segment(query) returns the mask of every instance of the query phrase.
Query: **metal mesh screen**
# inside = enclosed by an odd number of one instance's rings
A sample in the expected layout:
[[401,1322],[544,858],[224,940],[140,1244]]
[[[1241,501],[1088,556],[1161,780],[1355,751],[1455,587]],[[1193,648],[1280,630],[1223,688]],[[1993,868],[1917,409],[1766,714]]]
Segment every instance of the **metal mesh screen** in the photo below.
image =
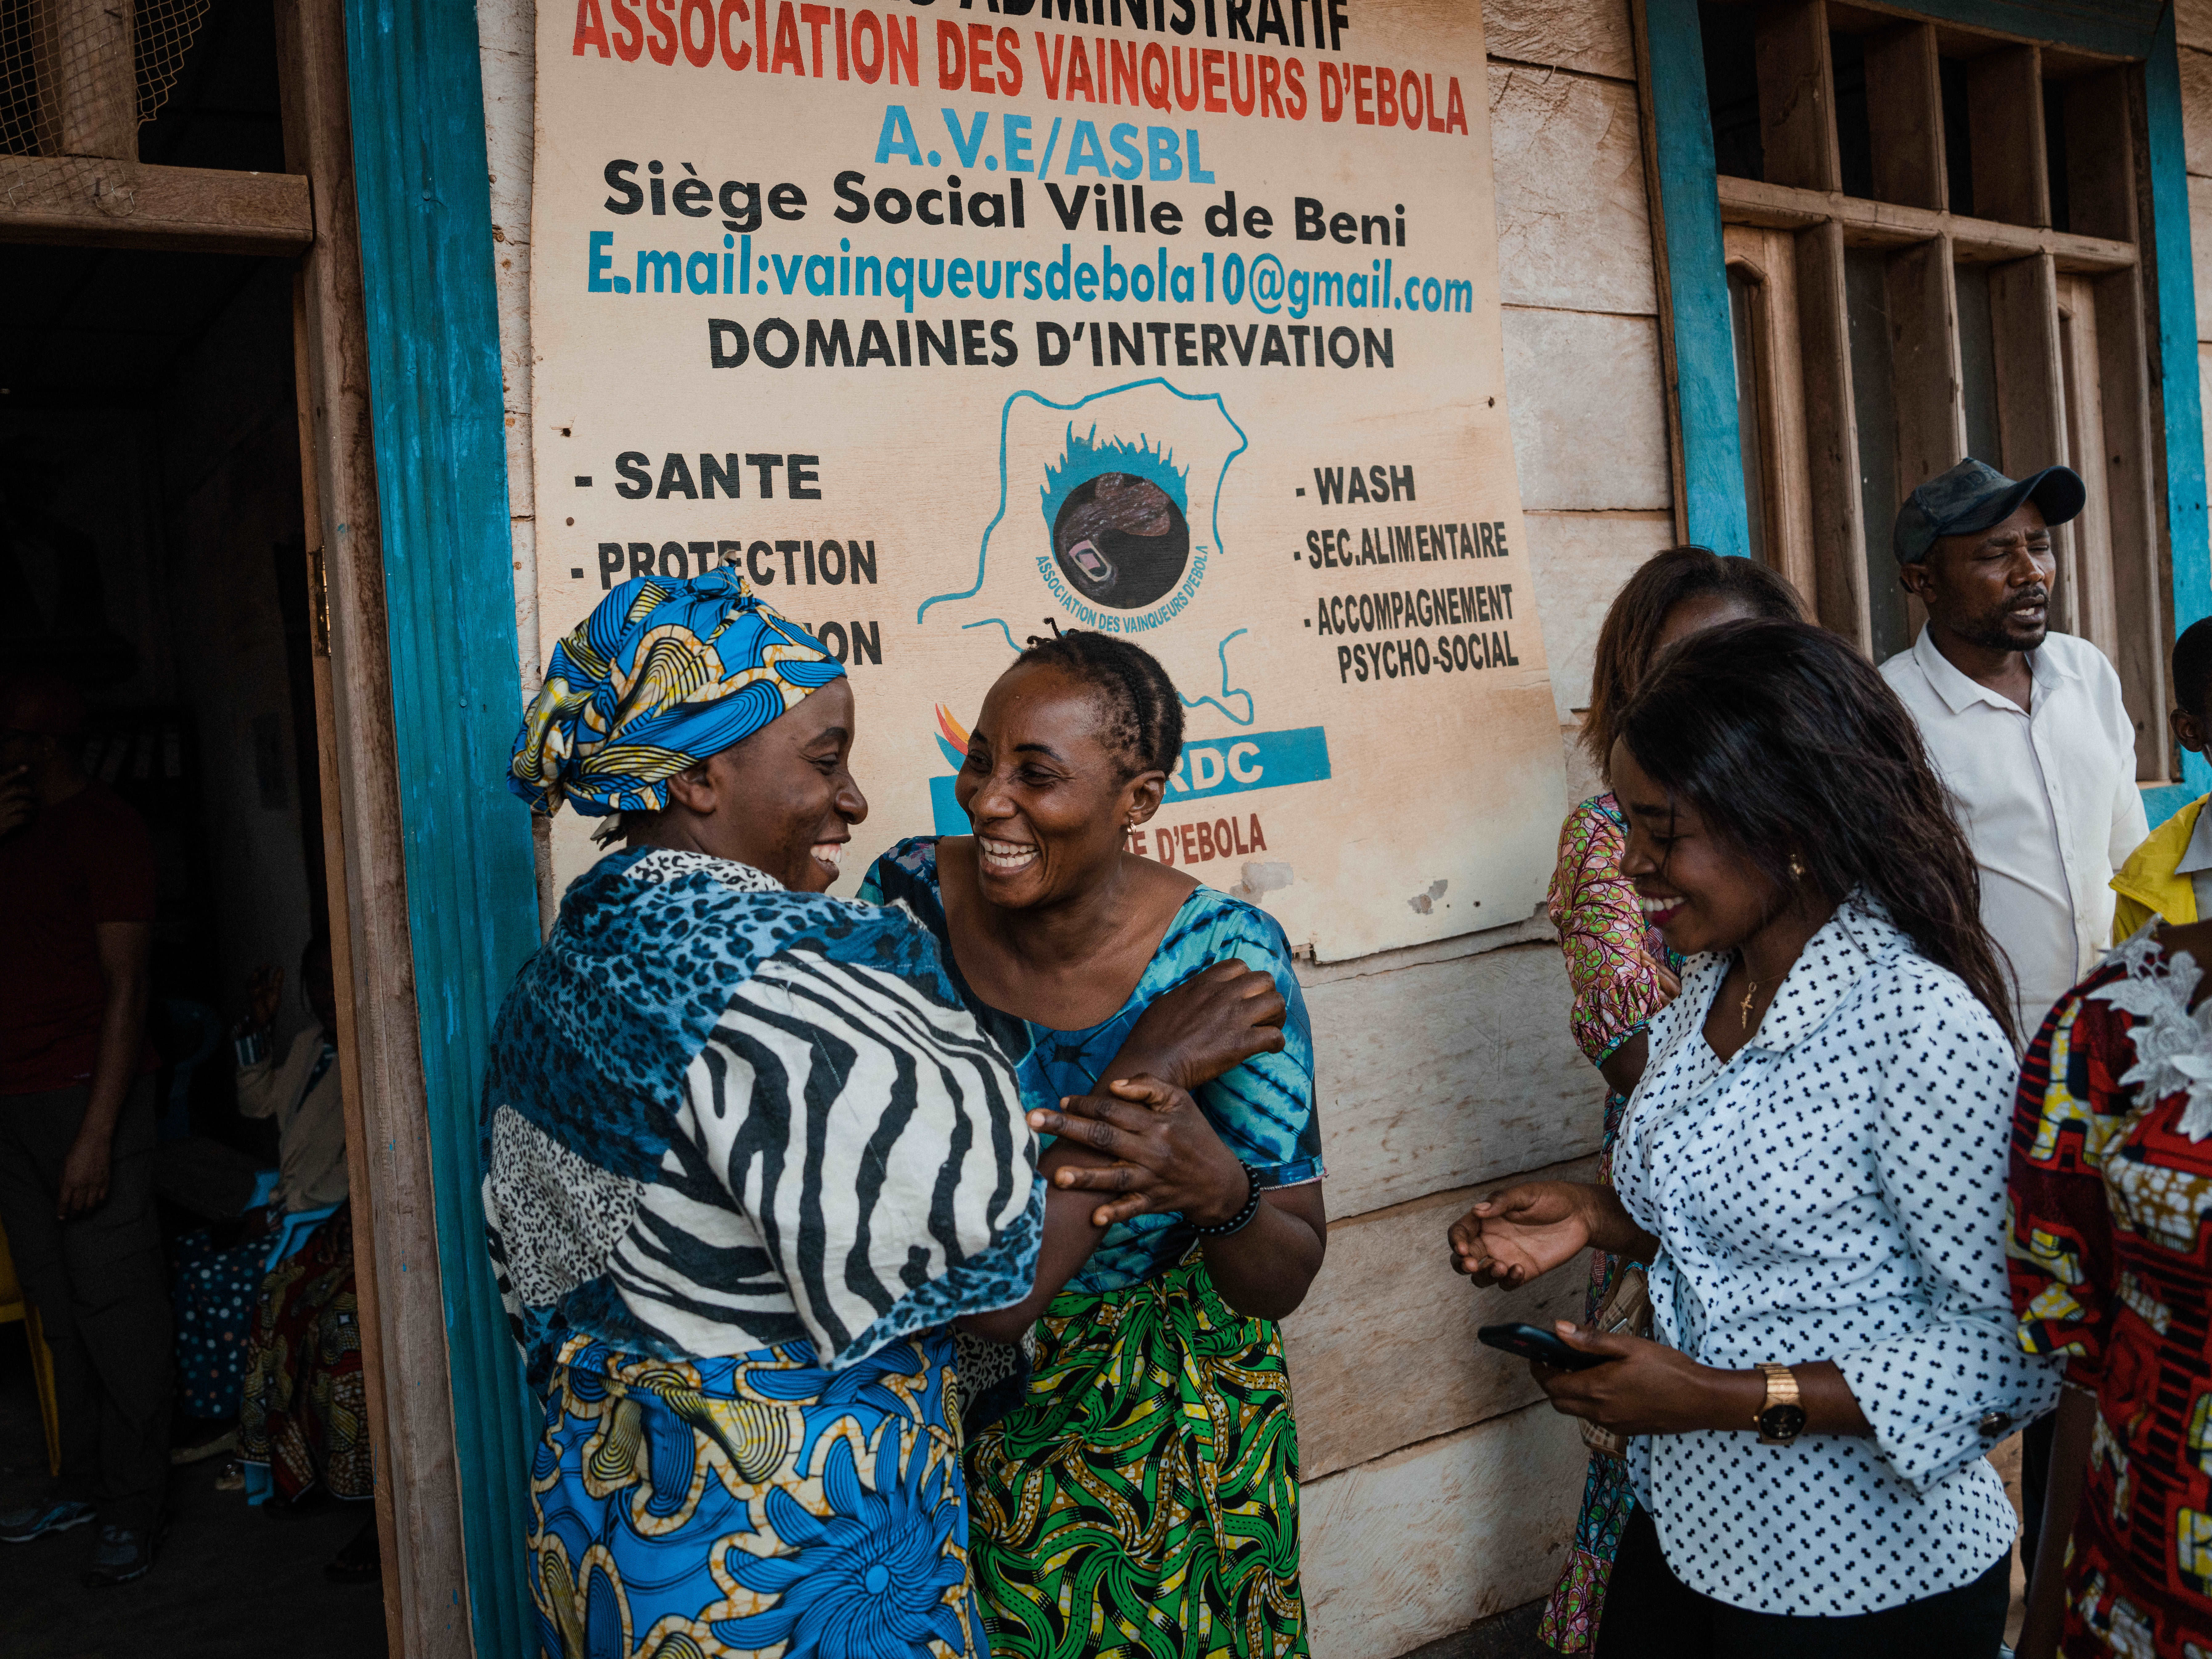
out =
[[34,20],[33,0],[0,0],[0,155],[33,155],[37,154],[36,113],[36,82],[32,45]]
[[210,0],[0,0],[0,155],[28,155],[68,154],[104,125],[112,133],[118,125],[98,116],[106,87],[121,94],[121,53],[129,51],[135,84],[135,126],[151,121],[174,88],[186,53],[206,18]]

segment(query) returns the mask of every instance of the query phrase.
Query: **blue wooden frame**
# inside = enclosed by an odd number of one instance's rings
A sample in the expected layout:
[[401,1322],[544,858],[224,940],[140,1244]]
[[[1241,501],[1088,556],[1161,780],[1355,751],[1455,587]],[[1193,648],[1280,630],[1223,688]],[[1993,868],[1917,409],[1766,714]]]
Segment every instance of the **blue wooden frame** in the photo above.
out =
[[[2212,613],[2212,562],[2208,561],[2205,465],[2188,196],[2173,7],[2153,0],[1913,0],[1916,13],[1963,27],[2144,62],[2153,218],[2144,238],[2152,266],[2162,385],[2166,512],[2172,567],[2170,601],[2176,631]],[[1689,538],[1731,554],[1749,549],[1740,464],[1731,331],[1697,0],[1644,0],[1646,58],[1667,265],[1667,293],[1684,455],[1685,508]],[[2185,753],[2182,784],[2143,792],[2154,823],[2212,787],[2212,763]]]
[[[2154,250],[2165,428],[2166,495],[2172,562],[2171,601],[2175,634],[2212,613],[2212,559],[2208,559],[2205,459],[2190,215],[2174,7],[2160,7],[2145,66],[2146,113],[2151,161],[2152,223],[2146,233]],[[2190,800],[2212,789],[2212,763],[2201,755],[2184,751],[2182,784],[2144,791],[2147,812],[2155,825]]]
[[452,1404],[474,1651],[486,1659],[520,1659],[537,1650],[525,1571],[527,1468],[537,1424],[484,1248],[477,1149],[482,1068],[491,1020],[508,982],[538,940],[532,844],[526,811],[504,788],[507,759],[521,712],[483,102],[475,10],[466,0],[345,0],[347,50],[407,896],[431,1152],[440,1273],[447,1313]]
[[1645,0],[1646,56],[1659,178],[1668,302],[1683,465],[1684,519],[1688,542],[1743,557],[1751,551],[1738,421],[1738,390],[1711,121],[1697,0]]

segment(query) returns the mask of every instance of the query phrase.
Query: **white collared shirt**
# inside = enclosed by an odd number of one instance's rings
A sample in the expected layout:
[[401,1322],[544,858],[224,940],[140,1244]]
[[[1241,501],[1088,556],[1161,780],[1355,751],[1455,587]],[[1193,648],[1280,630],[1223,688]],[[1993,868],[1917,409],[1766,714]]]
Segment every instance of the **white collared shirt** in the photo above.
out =
[[1881,672],[1913,714],[1936,769],[1953,794],[1981,875],[1983,923],[2008,957],[2017,986],[2015,1026],[2024,1045],[2059,999],[2094,966],[2109,939],[2115,904],[2111,878],[2149,831],[2136,776],[2136,733],[2116,672],[2094,644],[2054,631],[2027,659],[2033,682],[2029,710],[1972,679],[1942,654],[1924,627],[1913,647],[1883,663]]
[[1613,1176],[1628,1214],[1662,1243],[1650,1277],[1655,1338],[1712,1367],[1836,1363],[1873,1431],[1872,1437],[1805,1435],[1789,1446],[1765,1446],[1745,1428],[1644,1437],[1632,1443],[1631,1471],[1674,1575],[1703,1594],[1745,1609],[1792,1615],[1856,1615],[1968,1584],[2011,1547],[2015,1515],[1985,1454],[2004,1432],[2056,1403],[2058,1367],[2019,1349],[2001,1238],[2016,1060],[1996,1022],[1954,975],[1928,962],[1878,910],[1843,908],[1813,936],[1748,1042],[1723,1064],[1702,1033],[1729,958],[1706,955],[1685,964],[1682,993],[1651,1022],[1650,1066],[1624,1113]]

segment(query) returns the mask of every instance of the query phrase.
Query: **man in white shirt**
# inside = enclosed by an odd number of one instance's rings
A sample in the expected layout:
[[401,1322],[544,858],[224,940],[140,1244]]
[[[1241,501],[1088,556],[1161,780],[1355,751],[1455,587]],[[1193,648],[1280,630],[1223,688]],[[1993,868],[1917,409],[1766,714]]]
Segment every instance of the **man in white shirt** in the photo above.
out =
[[[2057,569],[2049,527],[2071,520],[2085,505],[2085,486],[2070,469],[2055,465],[2017,483],[1971,457],[1912,491],[1900,512],[1893,535],[1902,585],[1923,603],[1929,620],[1912,647],[1883,663],[1881,672],[1914,715],[1936,768],[1952,793],[1980,872],[1982,921],[2010,963],[2017,1041],[2024,1051],[2053,1006],[2096,962],[2109,938],[2116,900],[2109,882],[2149,831],[2136,777],[2136,731],[2113,667],[2087,640],[2048,631],[2048,606]],[[2051,1458],[2051,1418],[2032,1422],[2023,1433],[2023,1565],[2033,1568]]]
[[2085,503],[2084,484],[2070,469],[2056,465],[2016,483],[1971,457],[1912,492],[1899,516],[1893,540],[1903,586],[1925,606],[1929,620],[1913,647],[1885,662],[1881,672],[1914,714],[1937,771],[1953,793],[1981,873],[1983,922],[2007,956],[2014,981],[2017,1039],[2024,1049],[2056,1001],[2095,963],[2109,938],[2115,902],[2109,883],[2148,830],[2136,778],[2136,731],[2114,670],[2092,643],[2047,629],[2055,562],[2049,527],[2074,519]]

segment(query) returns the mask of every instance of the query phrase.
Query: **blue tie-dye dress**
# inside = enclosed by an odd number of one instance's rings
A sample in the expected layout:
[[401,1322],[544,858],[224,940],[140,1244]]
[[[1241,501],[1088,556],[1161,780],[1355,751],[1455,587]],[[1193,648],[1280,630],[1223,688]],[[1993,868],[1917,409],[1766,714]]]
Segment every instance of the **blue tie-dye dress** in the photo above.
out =
[[[975,1436],[968,1449],[971,1559],[997,1659],[1079,1659],[1103,1651],[1159,1659],[1277,1659],[1306,1651],[1298,1562],[1296,1431],[1278,1325],[1237,1313],[1214,1291],[1195,1232],[1178,1215],[1148,1213],[1115,1226],[1036,1327],[1034,1364],[1018,1401]],[[1253,1059],[1195,1092],[1207,1121],[1265,1190],[1322,1179],[1310,1025],[1284,931],[1267,912],[1201,885],[1180,907],[1130,998],[1109,1019],[1082,1030],[1058,1031],[995,1010],[977,999],[955,963],[939,883],[934,837],[901,842],[872,867],[860,896],[903,908],[940,940],[946,969],[979,1024],[1012,1057],[1026,1106],[1054,1106],[1062,1096],[1088,1093],[1152,1000],[1209,964],[1233,957],[1273,976],[1286,1004],[1284,1050]]]

